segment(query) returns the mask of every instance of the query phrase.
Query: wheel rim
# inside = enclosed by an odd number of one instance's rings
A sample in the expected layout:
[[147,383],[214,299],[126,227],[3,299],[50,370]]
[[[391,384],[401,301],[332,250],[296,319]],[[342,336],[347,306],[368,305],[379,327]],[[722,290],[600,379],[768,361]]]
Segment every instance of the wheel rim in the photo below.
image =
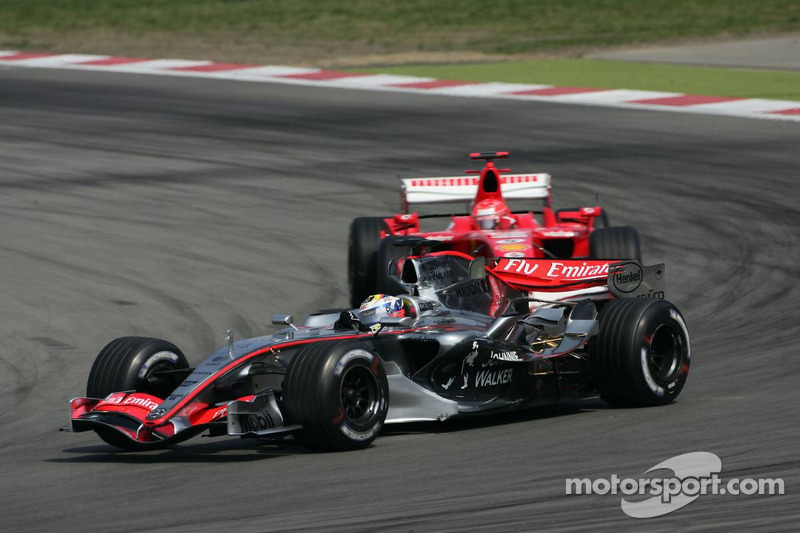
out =
[[144,378],[139,380],[139,386],[137,386],[137,392],[141,392],[153,395],[164,399],[172,390],[172,385],[165,379],[156,377],[159,371],[166,370],[173,370],[178,368],[174,363],[167,361],[161,361],[152,366],[146,374]]
[[341,379],[340,392],[341,407],[347,420],[356,426],[368,426],[370,421],[378,412],[380,400],[379,395],[380,386],[376,377],[368,367],[362,366],[355,366],[346,370]]
[[648,365],[651,375],[658,381],[665,384],[671,383],[679,374],[685,352],[685,344],[682,337],[678,331],[670,325],[661,324],[656,330],[651,340],[648,361]]

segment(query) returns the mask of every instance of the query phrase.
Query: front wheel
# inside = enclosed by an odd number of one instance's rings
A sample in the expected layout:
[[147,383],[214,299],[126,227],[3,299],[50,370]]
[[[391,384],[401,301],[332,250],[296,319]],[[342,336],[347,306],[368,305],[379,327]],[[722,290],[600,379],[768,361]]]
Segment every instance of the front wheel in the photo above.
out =
[[140,337],[122,337],[109,342],[97,356],[90,372],[87,384],[87,396],[93,398],[104,398],[113,392],[132,391],[150,394],[163,399],[179,384],[184,377],[178,373],[174,379],[165,371],[183,370],[189,368],[188,362],[182,352],[172,343],[159,339]]
[[[90,372],[87,384],[87,396],[91,398],[104,398],[115,392],[132,391],[149,394],[162,399],[166,398],[182,380],[184,372],[171,372],[189,369],[188,362],[180,350],[172,343],[159,339],[140,337],[122,337],[109,342],[97,356]],[[122,436],[115,430],[97,428],[96,432],[105,442],[116,447],[134,449],[140,448],[137,444]]]
[[593,375],[602,398],[614,405],[650,406],[667,404],[675,400],[684,386],[688,376],[691,352],[688,330],[682,316],[676,307],[668,301],[645,298],[613,300],[600,311],[600,330],[590,352],[590,360]]
[[291,360],[284,381],[284,412],[287,425],[298,424],[303,426],[298,436],[308,447],[338,451],[360,449],[369,446],[381,430],[387,414],[389,398],[388,380],[380,357],[365,344],[355,341],[339,342],[321,342],[310,344],[299,351]]

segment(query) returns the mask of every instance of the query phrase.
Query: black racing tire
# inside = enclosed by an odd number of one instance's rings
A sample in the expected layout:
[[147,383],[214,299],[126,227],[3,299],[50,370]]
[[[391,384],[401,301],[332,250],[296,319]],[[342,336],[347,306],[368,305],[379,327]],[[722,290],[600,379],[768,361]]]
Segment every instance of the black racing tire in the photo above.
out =
[[[93,398],[104,398],[113,392],[132,391],[150,394],[163,399],[174,389],[180,379],[168,380],[154,377],[155,370],[180,370],[189,368],[188,362],[180,350],[172,343],[157,339],[141,337],[122,337],[109,342],[97,356],[90,372],[87,384],[87,396]],[[132,450],[149,449],[154,447],[133,442],[114,429],[94,428],[99,437],[108,444],[120,448]]]
[[377,267],[377,254],[381,240],[381,232],[388,229],[383,218],[376,217],[361,217],[354,219],[350,227],[348,241],[348,281],[351,306],[356,309],[369,295],[377,293],[376,277]]
[[408,291],[398,280],[400,274],[399,271],[392,272],[390,269],[392,261],[411,255],[412,251],[410,246],[396,246],[395,241],[404,237],[400,236],[388,236],[381,241],[377,256],[376,287],[376,293],[382,293],[392,295],[406,294]]
[[299,440],[305,445],[314,449],[334,451],[344,451],[366,448],[373,442],[382,428],[388,411],[389,399],[388,380],[380,357],[366,345],[357,341],[328,341],[309,344],[300,350],[290,361],[284,381],[283,399],[284,417],[287,425],[300,424]]
[[681,314],[673,304],[665,300],[645,298],[612,300],[601,309],[599,333],[590,348],[590,358],[591,370],[601,397],[612,405],[627,406],[651,406],[668,404],[675,400],[683,388],[689,373],[691,350],[688,330]]
[[93,398],[104,398],[113,392],[132,391],[150,394],[163,399],[170,394],[178,382],[154,378],[155,370],[180,370],[189,368],[188,362],[182,352],[172,343],[158,339],[142,337],[122,337],[109,342],[97,356],[90,372],[87,384],[87,396]]
[[606,209],[602,207],[602,211],[601,216],[595,217],[593,227],[596,229],[601,229],[610,227],[610,223],[608,213]]
[[593,259],[606,260],[636,260],[641,262],[641,248],[639,235],[636,229],[630,226],[613,226],[595,229],[590,236],[590,256]]

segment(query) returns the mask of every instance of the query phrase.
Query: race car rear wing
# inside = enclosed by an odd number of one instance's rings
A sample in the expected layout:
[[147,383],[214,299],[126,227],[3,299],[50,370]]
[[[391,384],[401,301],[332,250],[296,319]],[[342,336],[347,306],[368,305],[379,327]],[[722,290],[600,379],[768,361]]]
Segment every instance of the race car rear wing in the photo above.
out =
[[[474,199],[478,190],[479,177],[467,176],[457,176],[453,177],[415,178],[402,179],[401,194],[403,207],[407,211],[409,205],[414,204],[445,203],[452,202],[470,201]],[[544,173],[536,174],[511,174],[499,176],[501,194],[506,200],[525,199],[547,199],[549,195],[551,186],[551,175]]]

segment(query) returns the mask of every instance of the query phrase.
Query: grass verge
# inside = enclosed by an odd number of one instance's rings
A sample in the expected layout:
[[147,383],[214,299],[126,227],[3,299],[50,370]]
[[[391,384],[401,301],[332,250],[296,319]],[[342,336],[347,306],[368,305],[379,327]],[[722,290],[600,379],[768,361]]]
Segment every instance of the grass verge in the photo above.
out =
[[0,47],[160,57],[204,58],[265,63],[323,62],[352,57],[414,53],[466,53],[496,55],[578,52],[599,47],[705,38],[713,36],[736,37],[754,33],[789,32],[800,29],[800,3],[794,0],[411,0],[396,1],[374,0],[91,0],[0,0]]
[[556,59],[489,63],[446,65],[424,65],[357,69],[363,72],[376,72],[458,80],[540,84],[602,88],[619,88],[661,91],[720,96],[764,98],[783,100],[800,100],[800,72],[713,68],[635,63],[612,61],[573,59]]

